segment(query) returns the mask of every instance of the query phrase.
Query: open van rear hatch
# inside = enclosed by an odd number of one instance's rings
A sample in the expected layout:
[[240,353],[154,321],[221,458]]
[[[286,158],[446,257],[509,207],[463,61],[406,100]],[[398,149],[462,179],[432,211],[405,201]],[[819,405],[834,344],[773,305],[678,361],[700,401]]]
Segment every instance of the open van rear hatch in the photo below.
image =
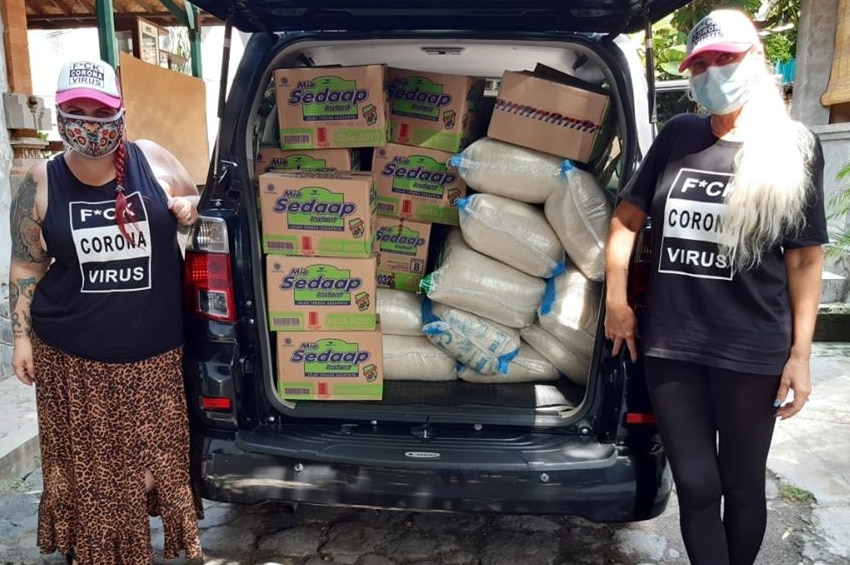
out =
[[506,30],[547,32],[560,31],[610,33],[614,34],[635,32],[644,29],[647,22],[654,22],[687,3],[690,0],[526,0],[522,2],[515,0],[209,0],[193,0],[194,4],[224,21],[229,19],[236,28],[248,32],[310,31],[315,30],[381,31],[409,29],[489,31]]

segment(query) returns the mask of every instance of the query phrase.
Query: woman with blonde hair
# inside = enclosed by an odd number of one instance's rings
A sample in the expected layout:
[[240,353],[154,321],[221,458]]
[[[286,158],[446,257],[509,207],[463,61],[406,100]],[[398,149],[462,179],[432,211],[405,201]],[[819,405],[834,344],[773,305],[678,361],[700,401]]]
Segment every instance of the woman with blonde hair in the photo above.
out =
[[178,226],[188,226],[197,220],[198,192],[186,170],[171,153],[151,141],[125,142],[123,102],[113,68],[103,61],[74,61],[61,68],[56,95],[58,130],[67,150],[50,161],[36,164],[25,177],[11,206],[10,306],[14,339],[12,366],[20,382],[35,385],[44,487],[39,507],[38,544],[43,553],[63,552],[70,565],[148,565],[153,562],[148,515],[162,516],[166,558],[176,557],[181,549],[190,557],[201,557],[197,520],[202,516],[201,503],[190,482],[188,418],[182,376],[183,313],[182,290],[182,260],[177,238]]
[[809,358],[820,293],[823,256],[821,245],[827,241],[822,182],[823,159],[819,142],[805,127],[789,118],[777,80],[767,65],[757,29],[746,13],[719,8],[697,23],[690,32],[682,70],[689,70],[692,96],[710,115],[679,115],[664,126],[634,178],[625,187],[611,223],[606,256],[606,332],[616,356],[625,345],[632,360],[637,360],[638,319],[627,301],[627,278],[632,245],[648,214],[651,218],[652,264],[639,332],[646,377],[662,441],[669,459],[679,498],[681,530],[690,560],[696,565],[752,565],[759,551],[766,526],[766,462],[776,418],[787,419],[801,410],[811,391]]

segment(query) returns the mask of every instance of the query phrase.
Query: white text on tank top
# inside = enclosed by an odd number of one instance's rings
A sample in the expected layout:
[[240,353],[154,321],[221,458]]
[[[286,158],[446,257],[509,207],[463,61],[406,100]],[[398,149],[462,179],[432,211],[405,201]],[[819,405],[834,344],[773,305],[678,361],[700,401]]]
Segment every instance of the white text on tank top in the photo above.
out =
[[70,225],[82,275],[81,293],[128,292],[144,291],[151,289],[151,232],[144,200],[138,191],[127,195],[128,210],[135,214],[134,223],[126,225],[130,242],[121,234],[115,221],[115,200],[95,202],[69,201]]

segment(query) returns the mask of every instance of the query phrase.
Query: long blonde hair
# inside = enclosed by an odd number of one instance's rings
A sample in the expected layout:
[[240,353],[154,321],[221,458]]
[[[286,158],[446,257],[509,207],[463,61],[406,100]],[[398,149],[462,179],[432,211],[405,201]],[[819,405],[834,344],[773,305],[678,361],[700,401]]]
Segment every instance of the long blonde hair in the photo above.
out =
[[734,177],[726,197],[727,209],[724,216],[719,248],[729,258],[734,270],[739,271],[757,267],[767,251],[787,234],[798,232],[805,226],[805,209],[809,197],[810,177],[809,165],[815,146],[814,135],[800,123],[791,119],[782,96],[777,77],[766,64],[760,52],[754,51],[747,56],[758,58],[748,101],[735,123],[743,143],[734,160]]

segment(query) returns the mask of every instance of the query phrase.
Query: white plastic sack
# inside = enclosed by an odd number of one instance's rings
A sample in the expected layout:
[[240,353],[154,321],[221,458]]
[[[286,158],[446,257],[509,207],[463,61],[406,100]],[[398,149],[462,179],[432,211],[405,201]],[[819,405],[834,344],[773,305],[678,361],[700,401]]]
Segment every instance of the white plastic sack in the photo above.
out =
[[384,335],[413,336],[423,336],[422,327],[422,317],[421,313],[423,297],[412,292],[390,289],[378,288],[376,307],[380,322],[381,330]]
[[564,159],[533,150],[485,137],[474,142],[460,153],[451,158],[450,163],[459,173],[468,186],[480,192],[498,195],[528,203],[543,203],[558,188],[562,186],[561,170]]
[[456,379],[456,360],[437,347],[426,336],[405,336],[383,335],[383,356],[384,380],[448,381]]
[[431,342],[457,360],[481,373],[490,374],[507,371],[508,362],[517,355],[520,345],[520,338],[518,330],[503,326],[465,311],[428,301],[425,306],[423,331]]
[[603,278],[605,265],[604,250],[613,206],[592,174],[574,167],[566,160],[564,169],[565,185],[562,189],[554,191],[546,201],[544,209],[546,217],[558,236],[572,264],[579,268],[587,277],[600,282]]
[[459,229],[453,229],[447,237],[440,267],[421,281],[420,287],[431,300],[461,309],[513,328],[521,328],[533,324],[546,285],[542,279],[531,276],[471,249],[464,241]]
[[560,341],[541,327],[536,324],[521,330],[522,339],[545,358],[570,381],[581,386],[586,386],[591,360],[590,355],[572,350],[565,344]]
[[546,290],[538,313],[540,326],[554,336],[571,350],[588,356],[592,354],[596,333],[601,295],[601,284],[589,279],[576,269],[568,268],[567,272],[547,281]]
[[489,194],[476,194],[469,197],[457,200],[460,218],[460,227],[465,241],[473,249],[533,276],[547,278],[558,274],[564,270],[565,253],[562,244],[539,207],[500,196]]
[[465,366],[458,367],[457,372],[458,377],[465,381],[477,383],[513,383],[530,382],[553,381],[559,379],[559,373],[553,364],[527,344],[523,343],[516,357],[508,363],[508,369],[507,374],[485,375]]

